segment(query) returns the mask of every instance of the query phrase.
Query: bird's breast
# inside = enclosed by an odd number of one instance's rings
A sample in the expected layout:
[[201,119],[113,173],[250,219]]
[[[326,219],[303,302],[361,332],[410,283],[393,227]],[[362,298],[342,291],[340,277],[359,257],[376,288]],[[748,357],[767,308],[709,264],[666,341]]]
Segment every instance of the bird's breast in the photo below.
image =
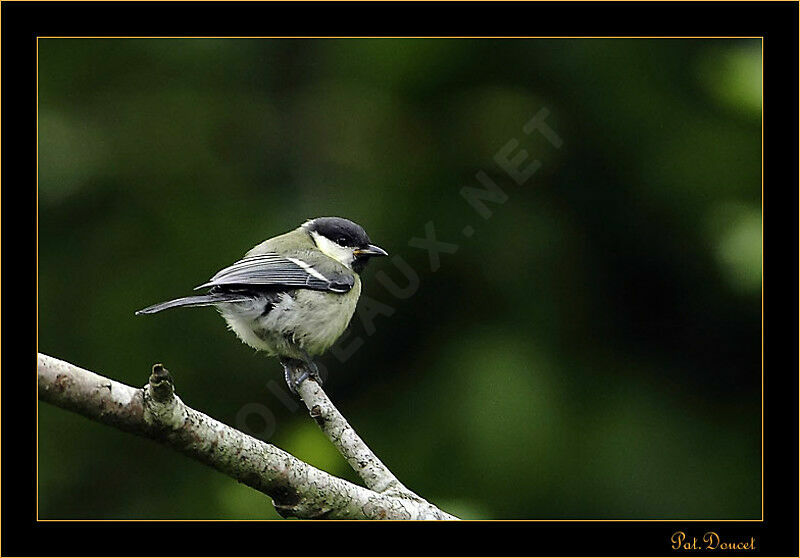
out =
[[348,326],[355,311],[360,294],[361,284],[357,276],[351,291],[341,294],[305,289],[299,289],[281,293],[271,300],[255,299],[251,302],[217,305],[230,327],[242,341],[254,348],[275,355],[303,359],[306,355],[315,356],[322,354],[339,338]]
[[361,283],[357,279],[352,289],[346,293],[340,294],[308,290],[298,290],[294,299],[293,309],[285,319],[287,328],[292,331],[292,335],[294,342],[311,355],[319,355],[326,351],[342,334],[349,324],[355,311],[360,294]]

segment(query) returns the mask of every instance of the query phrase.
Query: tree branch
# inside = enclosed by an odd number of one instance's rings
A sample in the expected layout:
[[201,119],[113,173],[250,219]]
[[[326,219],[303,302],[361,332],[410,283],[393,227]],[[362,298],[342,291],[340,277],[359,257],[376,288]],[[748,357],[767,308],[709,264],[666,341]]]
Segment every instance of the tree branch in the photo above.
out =
[[187,406],[175,395],[172,378],[161,365],[155,365],[147,386],[137,389],[40,353],[38,357],[38,385],[39,399],[116,428],[155,440],[211,467],[271,497],[276,508],[282,515],[303,518],[357,519],[456,519],[403,487],[361,440],[335,408],[316,382],[308,381],[301,384],[300,392],[312,413],[339,450],[363,477],[369,488],[359,486],[315,468],[279,448],[247,435]]
[[297,391],[310,413],[327,437],[364,481],[367,487],[377,492],[392,492],[404,493],[413,498],[420,498],[404,486],[397,479],[363,441],[353,429],[330,400],[317,382],[310,377],[298,386]]

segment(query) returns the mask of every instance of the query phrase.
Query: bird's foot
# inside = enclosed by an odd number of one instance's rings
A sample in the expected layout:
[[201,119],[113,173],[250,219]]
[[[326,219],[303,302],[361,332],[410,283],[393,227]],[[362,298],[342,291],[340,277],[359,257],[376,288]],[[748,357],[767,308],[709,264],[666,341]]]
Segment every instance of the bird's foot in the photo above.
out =
[[297,390],[302,382],[309,378],[311,378],[321,385],[322,382],[317,365],[311,360],[307,361],[303,361],[292,359],[282,359],[281,362],[284,368],[286,382],[291,392],[296,396],[298,396]]

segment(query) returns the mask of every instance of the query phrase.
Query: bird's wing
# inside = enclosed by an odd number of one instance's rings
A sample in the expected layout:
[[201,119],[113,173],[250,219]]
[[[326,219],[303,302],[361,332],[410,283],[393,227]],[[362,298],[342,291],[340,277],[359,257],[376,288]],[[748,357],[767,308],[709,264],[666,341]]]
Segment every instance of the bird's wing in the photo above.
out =
[[208,287],[245,285],[252,286],[281,286],[342,293],[348,292],[352,287],[355,280],[353,276],[334,269],[326,269],[324,274],[310,264],[298,258],[286,257],[273,253],[267,253],[246,257],[223,269],[216,274],[207,282],[195,288],[195,290]]

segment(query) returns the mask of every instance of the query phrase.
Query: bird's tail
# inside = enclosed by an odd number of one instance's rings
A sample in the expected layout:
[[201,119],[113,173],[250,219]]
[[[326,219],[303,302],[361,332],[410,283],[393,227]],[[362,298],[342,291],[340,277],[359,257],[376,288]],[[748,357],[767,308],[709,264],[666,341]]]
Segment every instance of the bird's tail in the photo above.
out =
[[148,314],[152,314],[175,307],[192,307],[207,306],[225,302],[245,302],[252,299],[241,294],[231,293],[212,293],[210,294],[184,297],[156,304],[135,312],[135,315]]

